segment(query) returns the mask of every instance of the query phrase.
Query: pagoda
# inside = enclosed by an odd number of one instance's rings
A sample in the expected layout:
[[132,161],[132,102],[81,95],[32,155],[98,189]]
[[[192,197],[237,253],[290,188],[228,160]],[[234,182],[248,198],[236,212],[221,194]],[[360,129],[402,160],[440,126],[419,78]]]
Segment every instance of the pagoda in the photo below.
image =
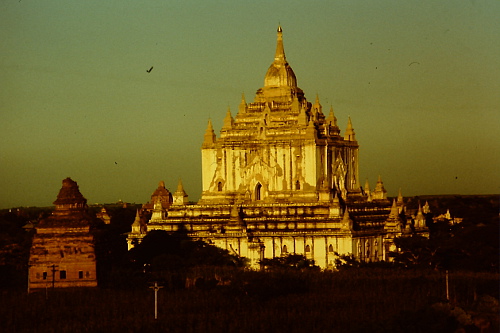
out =
[[88,212],[87,201],[80,192],[77,183],[70,178],[65,178],[55,202],[55,209],[49,217],[40,221],[37,225],[30,252],[29,267],[29,289],[77,287],[97,287],[96,264],[93,236],[90,231],[92,219]]
[[[359,178],[359,146],[351,117],[347,118],[346,129],[342,135],[332,105],[327,116],[323,112],[323,107],[317,94],[313,102],[308,101],[303,90],[298,87],[296,75],[285,57],[282,28],[278,26],[274,58],[264,77],[264,86],[258,89],[252,102],[247,102],[243,94],[235,115],[227,108],[219,136],[215,133],[212,122],[208,121],[201,148],[202,160],[202,198],[194,205],[183,199],[187,195],[180,186],[176,192],[174,203],[166,209],[158,202],[153,208],[153,214],[141,232],[137,227],[128,237],[129,248],[140,242],[147,232],[154,230],[173,232],[184,230],[190,236],[207,242],[249,259],[255,269],[263,258],[274,258],[290,253],[303,254],[322,268],[333,268],[338,254],[351,254],[363,261],[388,260],[388,249],[396,236],[402,233],[395,223],[381,177],[377,181],[374,192],[370,192],[368,181],[362,189]],[[404,203],[402,199],[395,204],[400,211]]]

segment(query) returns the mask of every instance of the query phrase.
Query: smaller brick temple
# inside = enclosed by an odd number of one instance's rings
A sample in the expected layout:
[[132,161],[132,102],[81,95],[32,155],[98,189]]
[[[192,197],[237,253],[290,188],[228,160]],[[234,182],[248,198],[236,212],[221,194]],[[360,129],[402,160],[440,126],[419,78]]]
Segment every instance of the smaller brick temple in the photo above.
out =
[[49,217],[41,221],[37,226],[30,253],[29,266],[29,289],[76,287],[97,287],[96,264],[93,236],[90,232],[92,218],[88,213],[87,201],[80,192],[77,183],[69,177],[63,180],[61,189],[55,202],[55,209]]

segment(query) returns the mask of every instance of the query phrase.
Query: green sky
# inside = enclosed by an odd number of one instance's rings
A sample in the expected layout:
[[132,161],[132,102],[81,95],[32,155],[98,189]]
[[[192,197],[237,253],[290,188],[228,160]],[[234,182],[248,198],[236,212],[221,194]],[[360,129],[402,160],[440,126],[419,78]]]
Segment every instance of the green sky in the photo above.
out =
[[380,174],[390,195],[396,195],[400,187],[406,196],[424,194],[483,194],[500,192],[500,0],[445,1],[238,1],[78,0],[0,0],[0,208],[52,204],[65,177],[72,177],[89,203],[146,202],[161,179],[173,191],[181,177],[191,200],[197,200],[201,192],[201,145],[208,118],[212,118],[217,134],[229,105],[235,115],[243,91],[251,102],[274,56],[277,24],[282,23],[286,57],[297,76],[298,85],[312,101],[317,93],[325,110],[332,104],[343,133],[350,115],[360,147],[360,176],[363,182],[368,177],[372,188]]

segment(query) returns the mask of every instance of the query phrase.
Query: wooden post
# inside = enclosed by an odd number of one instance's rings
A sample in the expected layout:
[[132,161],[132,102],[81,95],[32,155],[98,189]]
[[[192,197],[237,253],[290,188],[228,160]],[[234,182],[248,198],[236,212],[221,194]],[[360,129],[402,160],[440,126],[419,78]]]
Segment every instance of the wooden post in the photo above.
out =
[[51,272],[52,270],[52,289],[56,288],[55,287],[55,272],[57,271],[56,269],[57,265],[54,264],[50,266],[47,266],[52,268]]
[[155,321],[157,318],[157,312],[158,314],[157,307],[157,294],[159,289],[163,288],[162,286],[158,286],[158,284],[156,280],[154,283],[154,286],[148,287],[154,290],[155,296],[155,302],[154,300],[155,306],[154,311],[154,315]]
[[447,269],[446,272],[446,298],[448,302],[450,301],[449,292],[449,273]]

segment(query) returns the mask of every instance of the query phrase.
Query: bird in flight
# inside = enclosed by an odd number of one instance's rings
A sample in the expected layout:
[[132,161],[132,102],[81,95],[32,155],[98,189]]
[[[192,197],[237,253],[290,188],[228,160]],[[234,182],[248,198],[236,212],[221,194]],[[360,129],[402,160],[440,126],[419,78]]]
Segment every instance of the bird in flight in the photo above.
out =
[[148,73],[150,73],[152,71],[153,67],[153,66],[148,70],[145,71]]

